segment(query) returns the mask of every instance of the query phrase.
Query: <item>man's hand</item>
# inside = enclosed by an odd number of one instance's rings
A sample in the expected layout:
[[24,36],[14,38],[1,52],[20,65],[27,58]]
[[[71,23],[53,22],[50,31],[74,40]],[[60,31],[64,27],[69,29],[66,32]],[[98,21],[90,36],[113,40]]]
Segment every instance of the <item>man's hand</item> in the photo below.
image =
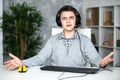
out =
[[100,67],[104,67],[105,66],[114,60],[114,58],[112,58],[112,57],[114,53],[115,52],[110,52],[107,56],[102,59],[100,63]]
[[23,65],[22,61],[17,57],[10,53],[9,52],[9,56],[12,58],[14,58],[8,61],[4,62],[4,65],[8,67],[10,69],[8,70],[13,70],[17,68],[18,68],[18,67]]

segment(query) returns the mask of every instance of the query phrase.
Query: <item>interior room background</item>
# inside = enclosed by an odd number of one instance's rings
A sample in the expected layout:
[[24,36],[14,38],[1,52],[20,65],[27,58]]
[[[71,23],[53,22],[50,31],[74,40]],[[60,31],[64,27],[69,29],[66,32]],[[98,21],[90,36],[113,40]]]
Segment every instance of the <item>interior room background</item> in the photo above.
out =
[[[93,7],[103,5],[109,5],[120,4],[120,0],[0,0],[1,1],[0,4],[1,4],[0,7],[1,5],[0,9],[1,7],[0,11],[1,9],[0,13],[2,16],[2,9],[6,11],[7,10],[8,10],[9,3],[10,5],[12,2],[17,3],[23,3],[25,1],[29,4],[34,6],[37,7],[38,11],[39,9],[40,11],[41,12],[43,17],[44,17],[45,22],[44,22],[40,32],[41,36],[43,39],[43,45],[41,46],[45,46],[44,45],[49,38],[50,38],[51,34],[51,32],[52,28],[56,28],[58,27],[55,21],[55,18],[58,11],[63,5],[71,5],[76,8],[79,12],[81,16],[82,20],[81,19],[82,24],[81,27],[86,27],[85,23],[87,22],[85,21],[86,15],[86,10],[88,7],[92,7],[93,5]],[[2,61],[3,57],[2,58],[3,53],[2,42],[2,31],[0,31],[1,38],[0,39],[0,60],[1,61]],[[2,63],[0,62],[0,64]]]

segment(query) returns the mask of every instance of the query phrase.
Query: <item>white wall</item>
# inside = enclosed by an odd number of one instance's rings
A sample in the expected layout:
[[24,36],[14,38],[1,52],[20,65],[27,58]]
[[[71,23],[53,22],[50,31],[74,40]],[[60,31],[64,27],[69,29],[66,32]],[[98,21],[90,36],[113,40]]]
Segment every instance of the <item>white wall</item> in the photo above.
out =
[[[0,29],[0,67],[3,63],[3,46],[2,43],[3,45],[2,40],[3,40],[2,33],[2,29]],[[3,0],[0,0],[0,18],[2,16],[3,8]],[[0,20],[0,24],[2,22],[1,18]]]
[[40,35],[41,33],[41,37],[43,37],[43,45],[45,44],[48,39],[49,39],[51,35],[51,31],[54,26],[54,28],[58,27],[55,20],[56,15],[59,9],[64,5],[71,5],[75,7],[81,14],[81,18],[82,16],[82,4],[83,0],[3,0],[4,4],[3,7],[4,5],[4,10],[8,10],[8,4],[10,4],[14,2],[15,3],[19,3],[17,2],[22,3],[24,2],[22,1],[25,1],[29,4],[34,6],[37,7],[38,11],[39,9],[40,11],[41,12],[43,17],[44,17],[44,19],[43,26],[42,24]]

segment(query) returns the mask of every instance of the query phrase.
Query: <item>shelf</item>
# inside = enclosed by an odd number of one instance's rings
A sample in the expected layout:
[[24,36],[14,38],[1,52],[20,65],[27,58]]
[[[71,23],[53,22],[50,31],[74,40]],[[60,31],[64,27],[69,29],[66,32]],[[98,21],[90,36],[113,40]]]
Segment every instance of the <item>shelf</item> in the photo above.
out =
[[116,28],[120,28],[120,26],[116,26]]
[[114,26],[105,25],[103,26],[100,27],[109,28],[114,28]]
[[99,28],[99,25],[91,25],[89,26],[86,27],[93,28]]
[[95,47],[99,47],[99,45],[94,45]]
[[109,48],[113,49],[115,47],[111,46],[102,46],[102,45],[100,47],[104,48],[108,48],[111,49]]
[[114,49],[119,50],[120,50],[120,47],[117,47]]
[[[112,64],[111,62],[112,66],[120,66],[120,40],[119,42],[120,38],[120,5],[110,5],[112,6],[108,5],[110,6],[103,6],[91,7],[87,8],[86,13],[87,14],[86,17],[87,15],[86,19],[86,24],[90,29],[91,27],[91,33],[95,35],[95,43],[97,44],[94,44],[95,47],[99,53],[102,58],[103,58],[107,55],[112,51],[116,52],[115,53],[113,57],[114,57],[114,60]],[[98,19],[97,25],[92,24],[95,23],[96,23],[96,21],[92,23],[90,23],[88,24],[87,20],[92,19],[91,17],[92,17],[95,16],[98,18],[95,19]],[[94,12],[96,12],[97,10],[97,16],[96,15]],[[92,39],[91,37],[92,42],[94,43]],[[94,21],[93,19],[92,21]]]

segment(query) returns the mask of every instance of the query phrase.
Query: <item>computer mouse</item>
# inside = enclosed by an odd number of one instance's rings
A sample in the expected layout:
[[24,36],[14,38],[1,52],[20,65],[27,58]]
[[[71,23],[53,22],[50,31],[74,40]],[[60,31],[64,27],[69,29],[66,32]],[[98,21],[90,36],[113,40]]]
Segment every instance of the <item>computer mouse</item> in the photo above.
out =
[[25,66],[21,66],[18,68],[18,72],[27,72],[27,67]]

